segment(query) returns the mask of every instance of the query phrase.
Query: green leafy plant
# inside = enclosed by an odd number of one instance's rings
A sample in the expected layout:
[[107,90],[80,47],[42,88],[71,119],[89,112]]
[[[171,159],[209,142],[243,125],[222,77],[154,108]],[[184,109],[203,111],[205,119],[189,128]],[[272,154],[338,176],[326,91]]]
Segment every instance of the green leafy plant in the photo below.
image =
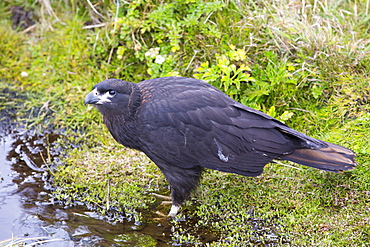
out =
[[[293,74],[296,70],[293,64],[287,63],[278,65],[277,56],[270,52],[265,54],[268,59],[266,67],[261,68],[261,65],[255,65],[252,70],[249,65],[251,62],[247,59],[246,51],[242,49],[237,49],[234,45],[229,45],[230,50],[226,52],[222,55],[216,54],[215,64],[211,65],[207,62],[202,63],[195,71],[195,77],[203,80],[221,89],[231,97],[240,102],[258,109],[265,109],[271,116],[280,118],[283,122],[293,116],[293,112],[285,111],[288,107],[292,106],[290,101],[299,91],[302,86],[300,83],[302,79],[302,73]],[[280,107],[285,105],[285,107],[277,109],[276,104]]]
[[236,49],[235,45],[229,45],[230,50],[223,54],[216,54],[216,64],[212,65],[208,62],[203,63],[195,70],[196,74],[194,76],[198,79],[203,80],[221,89],[230,96],[237,100],[240,99],[240,91],[246,87],[242,85],[252,82],[256,80],[250,75],[251,71],[247,58],[245,50],[240,49]]

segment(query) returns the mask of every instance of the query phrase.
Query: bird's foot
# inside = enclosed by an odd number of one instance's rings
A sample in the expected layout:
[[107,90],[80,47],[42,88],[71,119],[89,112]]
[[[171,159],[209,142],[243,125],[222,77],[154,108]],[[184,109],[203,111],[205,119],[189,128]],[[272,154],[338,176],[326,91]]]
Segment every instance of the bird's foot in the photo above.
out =
[[167,196],[155,193],[150,193],[159,199],[171,201],[173,199],[169,196]]
[[159,211],[156,211],[156,215],[157,214],[162,217],[176,217],[179,211],[180,207],[181,206],[178,206],[172,205],[171,209],[168,215],[166,215]]
[[[161,205],[168,205],[172,204],[172,198],[170,196],[166,196],[155,193],[150,193],[159,199],[166,200],[161,202]],[[178,214],[180,207],[181,206],[178,206],[172,205],[172,206],[168,215],[166,215],[170,217],[174,217]],[[158,211],[156,213],[161,216],[165,216],[164,214]]]
[[172,205],[172,201],[162,201],[160,205],[166,205],[164,206],[168,205]]

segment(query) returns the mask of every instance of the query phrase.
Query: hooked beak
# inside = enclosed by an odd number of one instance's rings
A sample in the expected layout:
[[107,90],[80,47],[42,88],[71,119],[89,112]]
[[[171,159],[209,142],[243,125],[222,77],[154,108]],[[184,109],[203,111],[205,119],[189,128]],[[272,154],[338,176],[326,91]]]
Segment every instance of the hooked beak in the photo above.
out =
[[84,102],[85,106],[87,104],[97,104],[95,103],[99,102],[100,98],[98,97],[94,91],[90,92],[86,97]]

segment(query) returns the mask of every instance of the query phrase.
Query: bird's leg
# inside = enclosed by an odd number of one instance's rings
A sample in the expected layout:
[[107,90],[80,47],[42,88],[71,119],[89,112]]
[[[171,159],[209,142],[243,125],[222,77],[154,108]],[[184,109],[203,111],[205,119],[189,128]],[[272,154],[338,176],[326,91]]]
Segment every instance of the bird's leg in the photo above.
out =
[[200,177],[203,170],[201,166],[197,166],[187,169],[175,166],[165,165],[161,166],[157,164],[160,168],[164,174],[169,184],[171,192],[172,204],[171,210],[168,215],[172,217],[176,216],[179,211],[180,207],[184,202],[184,201],[190,197],[191,192],[195,189],[199,182]]

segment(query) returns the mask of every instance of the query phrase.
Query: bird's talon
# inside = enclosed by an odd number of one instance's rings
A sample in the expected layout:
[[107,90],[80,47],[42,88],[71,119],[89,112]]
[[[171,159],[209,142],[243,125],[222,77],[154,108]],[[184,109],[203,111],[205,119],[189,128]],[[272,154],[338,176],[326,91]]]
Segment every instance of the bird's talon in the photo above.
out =
[[172,205],[172,201],[163,201],[159,204],[162,205]]
[[155,193],[151,193],[151,195],[152,195],[159,199],[170,201],[172,201],[172,198],[169,196],[167,196]]

